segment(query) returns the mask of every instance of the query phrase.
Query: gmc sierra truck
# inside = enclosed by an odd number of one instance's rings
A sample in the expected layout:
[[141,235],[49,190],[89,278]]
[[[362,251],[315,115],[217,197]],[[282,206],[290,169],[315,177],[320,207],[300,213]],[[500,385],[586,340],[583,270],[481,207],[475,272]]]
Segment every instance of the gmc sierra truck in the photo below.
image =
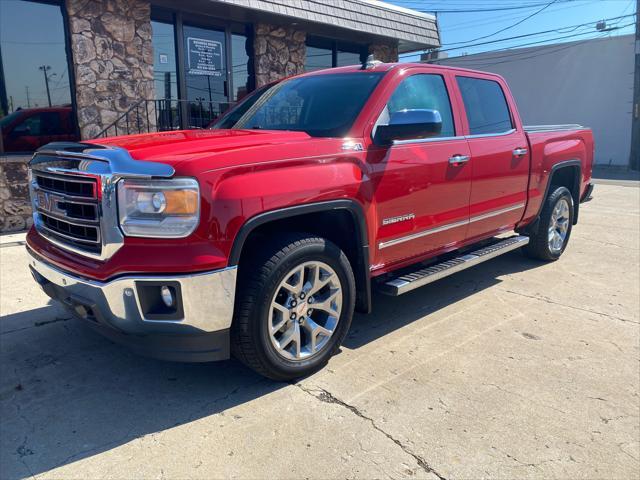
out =
[[258,89],[220,118],[210,129],[140,134],[75,143],[52,143],[38,150],[29,164],[34,223],[26,238],[32,276],[45,292],[108,337],[146,355],[177,361],[210,361],[235,357],[267,377],[281,381],[303,376],[320,369],[337,350],[348,332],[354,311],[370,312],[372,289],[397,296],[515,249],[542,261],[557,261],[566,247],[582,201],[590,198],[594,145],[591,131],[578,125],[523,127],[507,83],[495,74],[424,64],[387,64],[369,60],[366,65],[318,71],[285,79]]

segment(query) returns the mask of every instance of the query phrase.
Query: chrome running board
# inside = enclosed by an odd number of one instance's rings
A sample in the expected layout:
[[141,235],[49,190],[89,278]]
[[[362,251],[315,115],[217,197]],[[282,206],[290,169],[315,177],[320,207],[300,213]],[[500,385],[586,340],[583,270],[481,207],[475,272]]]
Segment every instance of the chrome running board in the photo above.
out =
[[513,236],[497,242],[493,244],[437,264],[395,277],[381,284],[380,289],[383,293],[393,296],[398,296],[466,269],[526,245],[529,243],[529,237],[523,236]]

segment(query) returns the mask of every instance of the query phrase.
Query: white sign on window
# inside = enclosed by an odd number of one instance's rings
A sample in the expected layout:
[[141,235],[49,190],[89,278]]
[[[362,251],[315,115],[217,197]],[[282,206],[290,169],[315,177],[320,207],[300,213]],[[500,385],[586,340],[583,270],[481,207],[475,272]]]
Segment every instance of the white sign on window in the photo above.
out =
[[191,37],[187,37],[187,44],[188,74],[197,75],[214,76],[218,77],[223,75],[223,64],[222,43],[218,41]]

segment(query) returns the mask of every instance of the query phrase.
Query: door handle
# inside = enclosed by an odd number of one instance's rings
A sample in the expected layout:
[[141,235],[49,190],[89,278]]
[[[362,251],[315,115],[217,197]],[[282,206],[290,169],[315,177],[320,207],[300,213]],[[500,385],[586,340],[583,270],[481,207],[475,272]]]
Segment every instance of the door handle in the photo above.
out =
[[469,161],[470,160],[470,156],[457,154],[452,156],[449,159],[449,164],[453,166],[458,166],[463,164]]
[[524,156],[528,153],[528,149],[519,147],[519,148],[514,149],[513,152],[512,151],[514,157],[520,157]]

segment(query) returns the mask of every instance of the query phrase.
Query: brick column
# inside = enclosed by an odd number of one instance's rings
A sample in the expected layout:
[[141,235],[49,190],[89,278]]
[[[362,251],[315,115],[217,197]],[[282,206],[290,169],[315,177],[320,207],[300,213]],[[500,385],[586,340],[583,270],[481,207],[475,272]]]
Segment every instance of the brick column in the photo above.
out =
[[304,67],[306,52],[306,33],[291,27],[279,26],[262,23],[258,23],[255,27],[254,47],[256,87],[262,86],[272,81],[304,72]]
[[398,62],[398,49],[397,45],[387,44],[371,44],[369,47],[369,54],[373,54],[376,60],[386,63]]
[[4,156],[0,155],[0,233],[21,231],[32,226],[31,207],[28,186],[27,165],[32,156],[20,156],[14,155]]
[[[76,87],[77,114],[82,139],[92,139],[102,130],[111,124],[138,100],[154,98],[152,36],[150,18],[150,2],[146,0],[66,0],[66,7],[68,12]],[[146,123],[146,114],[142,119]]]

